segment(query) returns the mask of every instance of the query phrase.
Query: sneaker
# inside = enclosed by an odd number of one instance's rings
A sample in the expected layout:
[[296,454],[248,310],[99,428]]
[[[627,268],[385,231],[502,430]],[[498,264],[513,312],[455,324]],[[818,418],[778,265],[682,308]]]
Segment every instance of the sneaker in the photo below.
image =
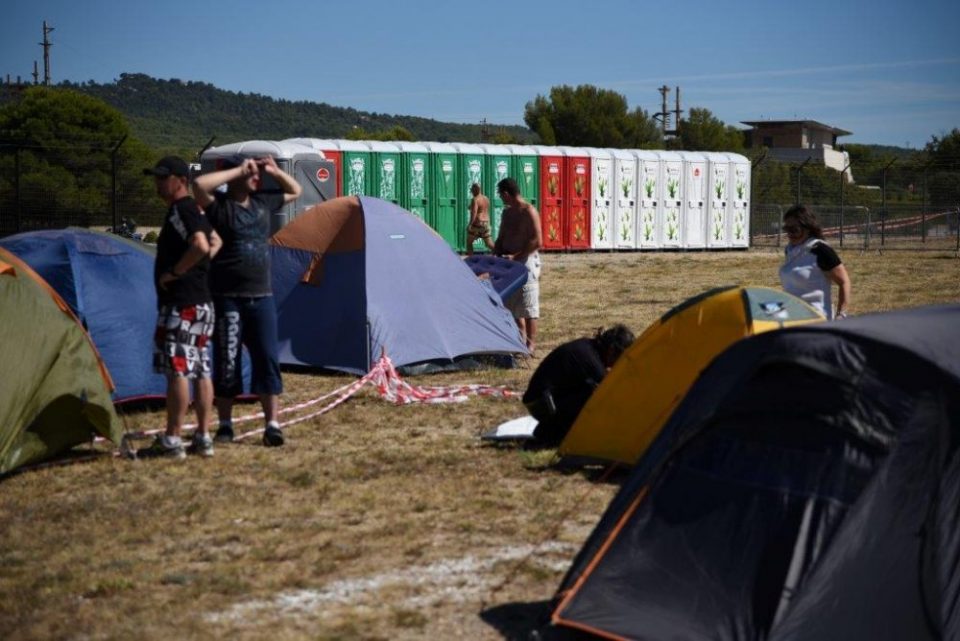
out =
[[263,445],[270,447],[278,447],[284,445],[284,437],[282,431],[277,427],[271,426],[267,426],[263,435]]
[[187,449],[187,453],[199,455],[205,457],[212,457],[214,453],[213,440],[208,434],[202,434],[199,432],[194,432],[190,445]]
[[135,458],[147,458],[168,457],[182,460],[187,456],[182,441],[178,440],[172,444],[165,435],[158,435],[150,446],[136,450]]
[[232,442],[234,438],[234,432],[232,426],[228,425],[220,425],[217,430],[213,439],[215,442],[226,443]]

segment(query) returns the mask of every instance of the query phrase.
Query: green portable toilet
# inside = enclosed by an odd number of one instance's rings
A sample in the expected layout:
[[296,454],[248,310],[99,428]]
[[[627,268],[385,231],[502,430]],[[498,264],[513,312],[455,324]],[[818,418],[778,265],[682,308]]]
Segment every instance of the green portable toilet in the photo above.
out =
[[497,185],[500,180],[509,177],[517,179],[513,174],[513,156],[511,151],[506,145],[488,144],[479,144],[480,148],[484,151],[486,164],[485,169],[485,176],[488,183],[485,187],[485,192],[491,200],[491,229],[494,239],[498,235],[502,213],[505,206],[497,191]]
[[342,192],[343,196],[356,195],[375,195],[373,185],[372,151],[364,142],[348,140],[333,140],[341,154],[342,174]]
[[[462,143],[451,143],[457,153],[457,168],[459,184],[459,193],[463,199],[460,216],[458,216],[458,232],[462,240],[460,244],[465,249],[466,233],[469,221],[469,208],[472,197],[471,187],[475,183],[479,184],[484,195],[491,199],[491,207],[495,195],[490,192],[484,180],[486,174],[484,150],[476,144]],[[474,252],[486,252],[487,248],[482,239],[476,239],[473,248]]]
[[539,156],[536,149],[531,146],[523,145],[506,145],[512,155],[512,175],[517,181],[523,198],[539,210]]
[[433,229],[456,251],[464,251],[464,236],[461,232],[458,217],[462,203],[457,172],[457,153],[455,147],[446,143],[428,142],[424,144],[430,153],[433,199],[433,204],[428,222]]
[[372,195],[381,199],[399,205],[401,201],[401,182],[398,178],[400,174],[401,154],[399,147],[395,143],[378,141],[361,141],[372,151],[371,164],[373,171],[371,179]]
[[400,181],[401,206],[415,215],[426,223],[428,219],[432,200],[432,185],[430,171],[429,151],[426,146],[418,142],[399,141],[394,143],[400,150]]

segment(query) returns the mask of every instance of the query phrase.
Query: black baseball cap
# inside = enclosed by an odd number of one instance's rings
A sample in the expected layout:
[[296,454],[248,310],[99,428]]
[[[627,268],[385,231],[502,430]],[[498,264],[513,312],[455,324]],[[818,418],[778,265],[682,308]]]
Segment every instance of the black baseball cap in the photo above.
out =
[[158,161],[156,165],[152,168],[144,169],[143,174],[158,177],[164,177],[172,175],[184,177],[189,177],[189,166],[184,160],[176,156],[167,156]]

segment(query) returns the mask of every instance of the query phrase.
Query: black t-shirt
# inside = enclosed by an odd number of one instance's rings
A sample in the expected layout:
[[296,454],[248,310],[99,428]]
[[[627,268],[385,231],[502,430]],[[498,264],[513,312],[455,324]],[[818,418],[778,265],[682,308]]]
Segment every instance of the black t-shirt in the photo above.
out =
[[204,233],[209,241],[212,230],[210,222],[201,212],[192,198],[185,197],[171,204],[158,238],[154,275],[154,279],[159,305],[193,305],[211,302],[211,294],[208,283],[208,276],[210,260],[206,257],[178,278],[168,283],[166,289],[159,287],[159,276],[173,268],[189,248],[192,237],[198,232]]
[[269,250],[267,242],[270,236],[270,216],[284,206],[283,192],[258,192],[251,194],[248,206],[244,207],[221,193],[215,194],[215,201],[209,205],[206,212],[211,222],[223,241],[223,246],[212,263],[210,285],[213,294],[224,296],[264,296],[272,294]]
[[[606,369],[594,339],[582,338],[561,345],[548,354],[532,375],[522,401],[537,408],[531,408],[531,414],[539,421],[534,433],[535,440],[546,446],[555,446],[561,442],[595,389],[606,375]],[[546,411],[541,402],[546,391],[552,396],[556,411],[552,414]]]
[[826,272],[833,269],[842,263],[838,255],[834,249],[822,241],[817,243],[811,248],[810,252],[816,256],[817,265],[821,270]]

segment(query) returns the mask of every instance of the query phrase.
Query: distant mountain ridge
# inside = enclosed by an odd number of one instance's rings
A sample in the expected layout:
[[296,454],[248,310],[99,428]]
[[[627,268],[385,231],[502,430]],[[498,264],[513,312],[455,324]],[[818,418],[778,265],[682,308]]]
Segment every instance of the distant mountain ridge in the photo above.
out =
[[[399,126],[409,130],[418,140],[480,142],[484,127],[479,125],[447,123],[425,118],[374,113],[320,103],[277,99],[262,95],[222,90],[208,83],[173,79],[164,80],[137,73],[122,73],[118,82],[106,84],[62,82],[59,86],[79,91],[102,100],[119,110],[127,119],[135,136],[152,147],[167,149],[197,149],[215,137],[214,145],[252,139],[279,140],[292,137],[343,138],[356,127],[375,132]],[[527,127],[486,125],[488,136],[502,132],[521,142],[532,143],[536,137]]]

